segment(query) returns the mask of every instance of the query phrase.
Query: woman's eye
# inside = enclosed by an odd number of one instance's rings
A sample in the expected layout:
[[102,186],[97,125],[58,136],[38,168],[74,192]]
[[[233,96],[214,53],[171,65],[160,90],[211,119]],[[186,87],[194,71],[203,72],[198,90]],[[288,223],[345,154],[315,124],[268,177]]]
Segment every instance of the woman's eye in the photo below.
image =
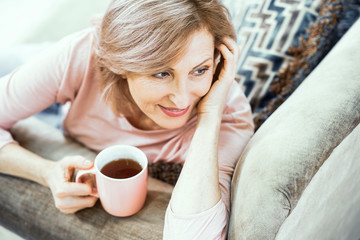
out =
[[168,72],[162,72],[152,75],[153,77],[161,79],[164,79],[170,76],[170,73]]
[[194,74],[200,76],[204,74],[208,69],[209,68],[200,68],[202,69],[198,69],[194,71]]

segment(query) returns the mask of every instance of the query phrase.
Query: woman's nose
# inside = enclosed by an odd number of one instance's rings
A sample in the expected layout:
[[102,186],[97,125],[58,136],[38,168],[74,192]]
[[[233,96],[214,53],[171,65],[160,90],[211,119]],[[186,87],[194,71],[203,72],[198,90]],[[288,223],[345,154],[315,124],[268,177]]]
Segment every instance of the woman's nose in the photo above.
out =
[[169,96],[170,100],[179,108],[184,108],[190,105],[190,92],[187,85],[188,85],[187,82],[188,82],[186,78],[182,78],[184,79],[174,79]]

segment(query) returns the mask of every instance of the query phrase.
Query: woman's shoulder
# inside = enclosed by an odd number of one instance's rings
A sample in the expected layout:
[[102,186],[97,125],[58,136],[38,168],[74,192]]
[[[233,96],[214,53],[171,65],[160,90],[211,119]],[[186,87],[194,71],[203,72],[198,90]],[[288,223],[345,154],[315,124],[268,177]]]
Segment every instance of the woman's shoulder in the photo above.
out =
[[92,53],[94,49],[95,43],[95,28],[91,27],[93,28],[87,28],[70,34],[66,36],[59,40],[56,46],[60,51],[60,48],[63,52],[61,53],[68,55],[72,55],[76,54],[82,57],[88,53]]
[[224,112],[224,114],[228,113],[229,111],[233,111],[236,109],[240,109],[249,107],[250,105],[247,98],[244,93],[239,84],[239,83],[234,80],[231,86],[227,96],[226,104]]
[[89,42],[93,41],[95,37],[96,29],[95,27],[89,27],[69,34],[61,38],[59,42],[70,42],[75,44],[78,43],[82,43]]
[[49,69],[56,73],[57,73],[59,81],[59,87],[57,100],[61,102],[66,101],[63,99],[73,99],[76,94],[84,83],[94,67],[94,61],[92,61],[94,57],[95,28],[88,28],[71,34],[59,40],[47,54],[44,58],[49,60]]
[[253,124],[251,107],[248,100],[240,86],[239,83],[234,80],[228,94],[226,104],[224,109],[222,118],[222,122],[231,122],[235,123],[242,122],[247,122],[250,128]]

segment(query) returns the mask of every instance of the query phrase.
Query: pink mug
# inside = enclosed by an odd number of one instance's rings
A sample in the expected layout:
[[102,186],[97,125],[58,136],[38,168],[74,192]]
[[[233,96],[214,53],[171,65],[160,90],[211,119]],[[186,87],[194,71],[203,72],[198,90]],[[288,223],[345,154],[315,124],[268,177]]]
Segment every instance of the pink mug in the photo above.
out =
[[[104,149],[96,156],[93,169],[87,170],[80,170],[76,176],[76,182],[79,182],[82,175],[91,173],[95,175],[97,192],[99,193],[94,196],[99,197],[103,207],[109,214],[120,217],[124,217],[132,215],[138,212],[144,205],[147,193],[148,161],[146,155],[139,149],[133,146],[127,145],[116,145]],[[101,172],[102,168],[108,163],[118,159],[131,159],[139,163],[142,169],[139,173],[132,177],[120,179],[108,177]]]

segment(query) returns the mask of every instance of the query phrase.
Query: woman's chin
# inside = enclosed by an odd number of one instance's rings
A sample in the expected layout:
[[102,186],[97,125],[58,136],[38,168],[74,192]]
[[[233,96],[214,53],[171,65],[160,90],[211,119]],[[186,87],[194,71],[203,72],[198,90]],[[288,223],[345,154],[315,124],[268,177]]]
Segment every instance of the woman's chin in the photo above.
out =
[[167,120],[160,122],[162,123],[158,123],[159,126],[164,129],[177,129],[182,127],[188,122],[185,120],[180,121],[178,120],[173,120],[169,119],[171,120]]

